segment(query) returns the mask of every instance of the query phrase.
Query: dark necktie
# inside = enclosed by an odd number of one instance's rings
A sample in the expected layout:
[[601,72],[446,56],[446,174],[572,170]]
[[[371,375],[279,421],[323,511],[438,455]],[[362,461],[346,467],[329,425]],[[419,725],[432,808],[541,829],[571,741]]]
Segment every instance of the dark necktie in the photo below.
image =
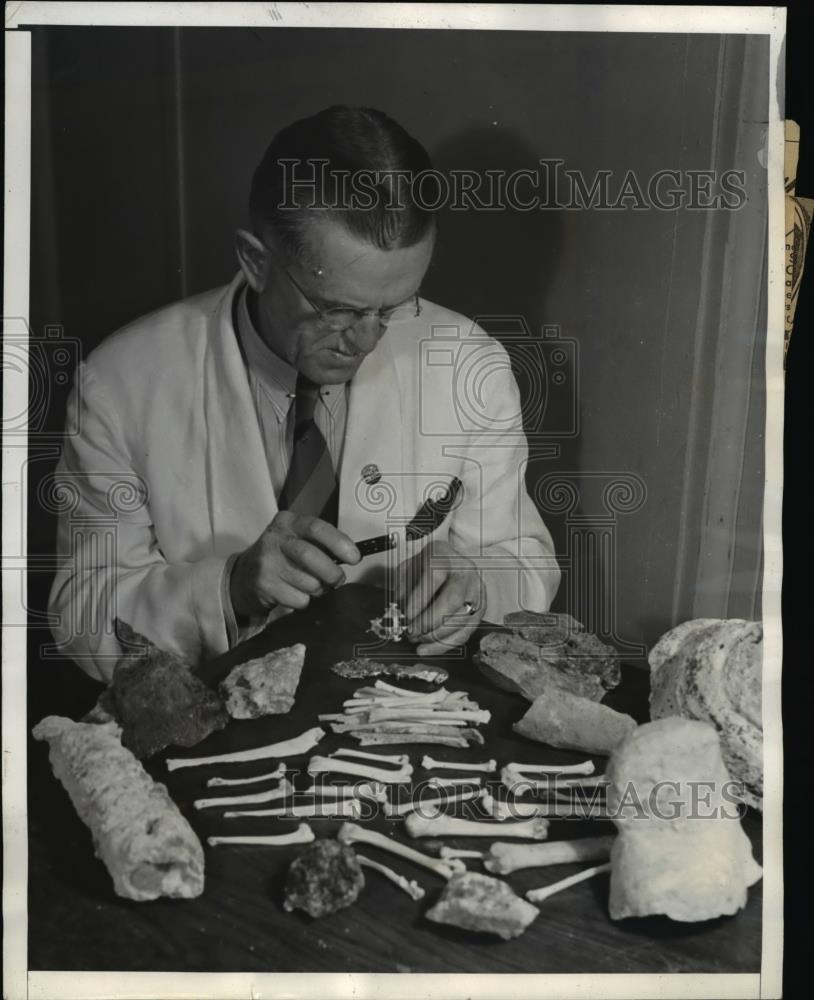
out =
[[314,421],[314,414],[319,395],[319,387],[300,373],[297,380],[294,413],[293,451],[285,482],[278,501],[279,509],[314,515],[335,525],[338,517],[338,485],[333,465],[325,439]]

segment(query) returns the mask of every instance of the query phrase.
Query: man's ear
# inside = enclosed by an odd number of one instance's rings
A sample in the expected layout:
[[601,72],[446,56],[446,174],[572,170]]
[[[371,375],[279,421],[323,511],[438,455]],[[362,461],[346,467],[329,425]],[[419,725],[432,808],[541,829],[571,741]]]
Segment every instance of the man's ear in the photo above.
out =
[[238,229],[235,234],[235,249],[239,264],[249,285],[255,293],[262,293],[267,283],[269,275],[269,252],[258,237],[244,229]]

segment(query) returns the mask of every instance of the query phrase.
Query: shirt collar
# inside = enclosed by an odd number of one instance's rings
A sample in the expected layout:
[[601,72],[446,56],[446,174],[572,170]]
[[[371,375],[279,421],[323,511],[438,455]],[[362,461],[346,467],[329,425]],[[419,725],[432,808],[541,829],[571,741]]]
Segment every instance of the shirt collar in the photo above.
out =
[[237,308],[238,333],[249,369],[262,385],[270,399],[277,409],[286,414],[296,390],[297,370],[281,358],[266,344],[258,332],[251,318],[248,307],[248,285],[239,292]]

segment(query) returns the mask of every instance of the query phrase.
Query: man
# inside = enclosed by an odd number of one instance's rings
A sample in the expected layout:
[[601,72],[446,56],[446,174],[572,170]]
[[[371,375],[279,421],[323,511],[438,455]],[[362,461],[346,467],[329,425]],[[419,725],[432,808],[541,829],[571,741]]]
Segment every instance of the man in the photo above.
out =
[[[58,476],[76,502],[60,517],[58,546],[62,561],[49,601],[59,644],[92,676],[108,680],[121,654],[113,623],[116,616],[191,663],[219,654],[275,617],[306,606],[314,595],[352,580],[393,587],[420,655],[433,655],[464,643],[481,619],[498,621],[511,609],[547,610],[560,582],[550,536],[526,492],[523,477],[527,453],[516,386],[503,349],[465,318],[421,298],[420,286],[432,259],[436,220],[404,179],[430,175],[430,160],[422,147],[385,114],[371,109],[332,107],[278,133],[255,172],[249,204],[252,230],[236,233],[239,273],[229,286],[159,310],[116,333],[95,350],[77,373]],[[447,518],[425,541],[406,543],[403,528],[422,504],[458,477],[463,487]],[[398,550],[362,558],[354,541],[393,531],[401,538]],[[473,360],[486,363],[485,395],[473,394],[464,377]]]

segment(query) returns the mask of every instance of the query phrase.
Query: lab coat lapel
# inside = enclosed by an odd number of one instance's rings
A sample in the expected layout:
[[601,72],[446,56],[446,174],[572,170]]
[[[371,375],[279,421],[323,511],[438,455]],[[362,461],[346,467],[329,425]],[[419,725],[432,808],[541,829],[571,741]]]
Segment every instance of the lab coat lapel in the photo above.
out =
[[232,321],[232,306],[234,297],[243,282],[239,274],[225,293],[212,317],[204,368],[204,412],[207,436],[206,449],[206,473],[212,538],[216,552],[228,552],[243,547],[257,538],[277,512],[277,505],[259,425],[243,360]]

